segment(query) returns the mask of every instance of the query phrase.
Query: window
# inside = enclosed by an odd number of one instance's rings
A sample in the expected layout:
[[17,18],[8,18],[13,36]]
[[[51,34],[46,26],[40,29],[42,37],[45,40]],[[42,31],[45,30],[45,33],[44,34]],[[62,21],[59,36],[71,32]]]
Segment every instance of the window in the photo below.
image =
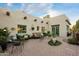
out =
[[6,14],[8,16],[10,16],[10,12],[7,11]]
[[37,20],[38,19],[34,19],[35,23]]
[[48,22],[45,23],[48,24]]
[[31,27],[32,31],[36,28],[32,27],[32,29]]
[[26,33],[26,25],[18,25],[18,30],[19,28],[18,33]]
[[45,31],[45,27],[41,27],[42,33],[46,32]]
[[37,26],[37,31],[39,31],[39,26]]
[[59,36],[59,32],[60,34],[59,29],[59,25],[52,25],[52,35],[55,36]]
[[43,23],[43,21],[40,22]]
[[26,15],[24,18],[25,19],[27,19]]

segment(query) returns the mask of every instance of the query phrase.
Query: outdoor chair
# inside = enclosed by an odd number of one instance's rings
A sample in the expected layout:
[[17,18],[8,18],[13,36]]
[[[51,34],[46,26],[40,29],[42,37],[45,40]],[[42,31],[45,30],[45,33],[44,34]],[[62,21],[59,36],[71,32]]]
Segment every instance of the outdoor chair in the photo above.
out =
[[41,33],[37,32],[38,33],[32,33],[32,38],[34,39],[38,39],[42,38],[42,37]]

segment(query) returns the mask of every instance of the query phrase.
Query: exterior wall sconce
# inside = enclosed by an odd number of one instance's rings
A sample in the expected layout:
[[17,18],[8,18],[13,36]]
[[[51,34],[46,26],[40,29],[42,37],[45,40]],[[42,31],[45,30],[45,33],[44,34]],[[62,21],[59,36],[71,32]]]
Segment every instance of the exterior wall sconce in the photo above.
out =
[[6,29],[2,30],[5,31],[6,31]]

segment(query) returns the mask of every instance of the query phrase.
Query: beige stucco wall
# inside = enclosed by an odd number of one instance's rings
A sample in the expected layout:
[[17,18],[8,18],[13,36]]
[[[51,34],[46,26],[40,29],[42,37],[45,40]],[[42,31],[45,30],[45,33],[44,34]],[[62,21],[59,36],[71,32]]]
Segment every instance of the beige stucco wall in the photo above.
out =
[[[38,17],[35,17],[26,13],[22,11],[11,11],[7,10],[3,10],[1,11],[0,12],[0,28],[3,27],[8,27],[11,33],[12,33],[16,34],[17,32],[17,26],[18,24],[22,25],[26,25],[27,26],[26,30],[27,28],[27,34],[31,34],[37,32],[43,32],[41,30],[41,26],[42,27],[46,27],[45,28],[46,33],[48,31],[52,31],[51,25],[55,25],[59,24],[60,26],[60,31],[59,29],[60,33],[60,36],[65,37],[66,37],[67,34],[66,25],[70,25],[64,20],[68,19],[65,15],[61,15],[54,17],[50,18],[46,18],[42,19]],[[10,16],[8,16],[6,15],[6,11],[9,11],[10,12]],[[31,27],[35,27],[35,29],[33,32],[31,28]],[[15,28],[15,31],[11,31],[11,28]],[[37,31],[37,26],[39,26],[39,28],[40,26],[39,31]],[[23,17],[26,16],[27,18],[25,21]],[[34,19],[37,19],[36,23],[35,21],[34,23]],[[42,20],[44,23],[41,23]],[[48,24],[45,23],[48,22]]]
[[[49,21],[49,30],[52,31],[51,25],[58,25],[59,23],[60,26],[59,31],[60,33],[58,34],[62,37],[67,37],[67,30],[66,25],[70,25],[64,20],[68,19],[65,15],[61,15],[59,16],[48,18],[46,18],[44,19]],[[47,29],[48,29],[48,28],[47,27]]]
[[[21,11],[11,12],[9,11],[11,15],[9,16],[8,17],[5,13],[6,13],[6,10],[4,10],[4,14],[2,12],[0,15],[0,27],[8,27],[11,32],[11,33],[15,33],[16,35],[17,31],[17,26],[18,24],[22,25],[26,25],[27,26],[26,30],[27,28],[27,34],[30,34],[35,32],[41,32],[41,28],[40,27],[39,31],[37,31],[37,26],[41,27],[41,24],[40,24],[42,19],[37,17],[32,16]],[[15,31],[11,31],[12,26],[13,27],[15,28]],[[32,32],[31,27],[35,27],[35,30],[33,31]],[[22,18],[25,16],[27,16],[27,19],[25,20]],[[36,23],[35,21],[34,23],[34,19],[37,19]]]

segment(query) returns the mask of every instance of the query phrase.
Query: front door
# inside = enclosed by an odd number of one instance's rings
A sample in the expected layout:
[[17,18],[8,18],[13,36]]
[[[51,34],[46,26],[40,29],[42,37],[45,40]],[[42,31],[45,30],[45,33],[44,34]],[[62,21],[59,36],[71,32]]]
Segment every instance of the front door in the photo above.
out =
[[52,25],[52,34],[55,38],[55,36],[59,36],[59,25]]

